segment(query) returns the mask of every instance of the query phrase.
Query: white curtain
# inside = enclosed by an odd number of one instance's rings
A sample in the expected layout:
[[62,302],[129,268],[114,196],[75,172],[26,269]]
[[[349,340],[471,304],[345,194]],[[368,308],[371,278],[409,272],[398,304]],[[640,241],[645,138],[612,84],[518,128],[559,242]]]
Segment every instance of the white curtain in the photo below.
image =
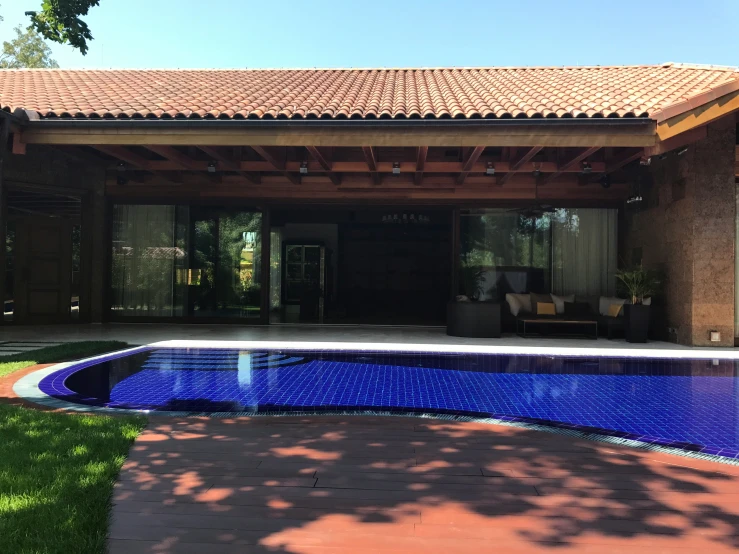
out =
[[552,289],[555,294],[598,295],[615,296],[616,288],[615,272],[617,268],[617,209],[561,209],[552,215]]
[[186,250],[176,241],[176,211],[174,206],[154,206],[116,205],[113,214],[113,260],[112,277],[114,314],[132,316],[157,316],[161,317],[183,315],[184,306],[175,299],[177,271],[186,265]]

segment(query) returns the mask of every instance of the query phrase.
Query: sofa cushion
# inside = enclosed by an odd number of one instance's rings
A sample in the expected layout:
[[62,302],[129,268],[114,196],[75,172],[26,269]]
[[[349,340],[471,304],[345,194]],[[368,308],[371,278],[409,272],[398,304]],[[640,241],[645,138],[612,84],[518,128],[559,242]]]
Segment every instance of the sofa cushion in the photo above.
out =
[[536,305],[536,315],[549,315],[553,316],[557,314],[556,307],[554,303],[550,303],[538,302]]
[[619,317],[622,313],[623,308],[623,304],[611,304],[609,307],[607,315],[610,317]]
[[573,303],[575,300],[575,294],[560,296],[552,294],[551,295],[552,300],[555,305],[557,314],[565,314],[565,302]]
[[529,294],[519,294],[509,293],[505,295],[505,299],[508,304],[511,313],[514,317],[519,315],[519,312],[524,312],[531,313],[532,311],[531,299]]
[[599,300],[599,314],[605,316],[609,315],[609,309],[612,304],[622,305],[626,302],[625,299],[621,299],[616,297],[605,297],[601,296]]

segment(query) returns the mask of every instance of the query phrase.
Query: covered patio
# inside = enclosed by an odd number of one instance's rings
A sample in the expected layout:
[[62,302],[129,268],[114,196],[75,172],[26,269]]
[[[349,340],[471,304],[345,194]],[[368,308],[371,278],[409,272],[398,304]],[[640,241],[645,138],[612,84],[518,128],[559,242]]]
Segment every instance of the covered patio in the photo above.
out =
[[653,339],[686,345],[733,346],[735,331],[735,208],[736,112],[739,107],[739,79],[733,69],[666,63],[660,66],[584,68],[225,71],[8,71],[2,84],[3,159],[0,195],[0,242],[10,245],[0,253],[4,332],[22,324],[123,322],[268,324],[290,322],[443,325],[446,302],[469,292],[467,269],[481,267],[487,276],[485,299],[502,302],[506,292],[614,296],[616,266],[638,264],[667,274],[667,285],[655,302]]

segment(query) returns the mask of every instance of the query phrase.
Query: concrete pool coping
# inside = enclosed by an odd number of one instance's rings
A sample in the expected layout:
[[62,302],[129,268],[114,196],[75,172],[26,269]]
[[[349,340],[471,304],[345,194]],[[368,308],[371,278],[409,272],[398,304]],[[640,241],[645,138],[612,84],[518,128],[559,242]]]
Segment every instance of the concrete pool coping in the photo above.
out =
[[524,428],[676,455],[739,466],[739,453],[725,449],[727,456],[670,446],[669,441],[652,437],[639,437],[614,430],[596,429],[580,425],[527,419],[523,417],[499,415],[488,417],[443,414],[430,411],[349,410],[238,412],[156,411],[106,407],[68,402],[48,395],[39,388],[40,382],[50,375],[76,366],[88,366],[156,348],[223,348],[244,350],[271,349],[275,350],[388,352],[458,354],[507,354],[543,356],[580,356],[652,358],[737,360],[739,356],[731,351],[660,349],[645,350],[545,347],[530,347],[523,351],[516,347],[494,346],[352,343],[253,341],[174,341],[158,342],[43,368],[22,377],[13,386],[14,393],[27,402],[54,409],[103,415],[128,414],[174,417],[201,417],[230,418],[249,417],[361,416],[410,417],[456,421],[465,421]]

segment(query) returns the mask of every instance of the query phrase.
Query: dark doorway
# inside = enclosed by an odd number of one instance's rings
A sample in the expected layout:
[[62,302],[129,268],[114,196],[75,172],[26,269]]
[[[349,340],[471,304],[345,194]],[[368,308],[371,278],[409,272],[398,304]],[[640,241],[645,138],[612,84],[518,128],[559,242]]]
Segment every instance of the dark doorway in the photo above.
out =
[[[412,325],[443,325],[445,321],[445,308],[451,289],[451,249],[452,223],[451,210],[396,208],[376,208],[354,209],[349,208],[277,209],[272,210],[270,297],[272,323],[316,322],[343,324]],[[313,250],[320,254],[313,265],[309,255]],[[307,266],[311,287],[303,286]]]
[[5,266],[5,297],[3,301],[3,320],[8,323],[31,324],[66,323],[80,320],[80,299],[84,297],[85,281],[82,270],[83,251],[81,213],[82,197],[54,194],[36,190],[11,188],[8,193],[8,219],[6,225]]

